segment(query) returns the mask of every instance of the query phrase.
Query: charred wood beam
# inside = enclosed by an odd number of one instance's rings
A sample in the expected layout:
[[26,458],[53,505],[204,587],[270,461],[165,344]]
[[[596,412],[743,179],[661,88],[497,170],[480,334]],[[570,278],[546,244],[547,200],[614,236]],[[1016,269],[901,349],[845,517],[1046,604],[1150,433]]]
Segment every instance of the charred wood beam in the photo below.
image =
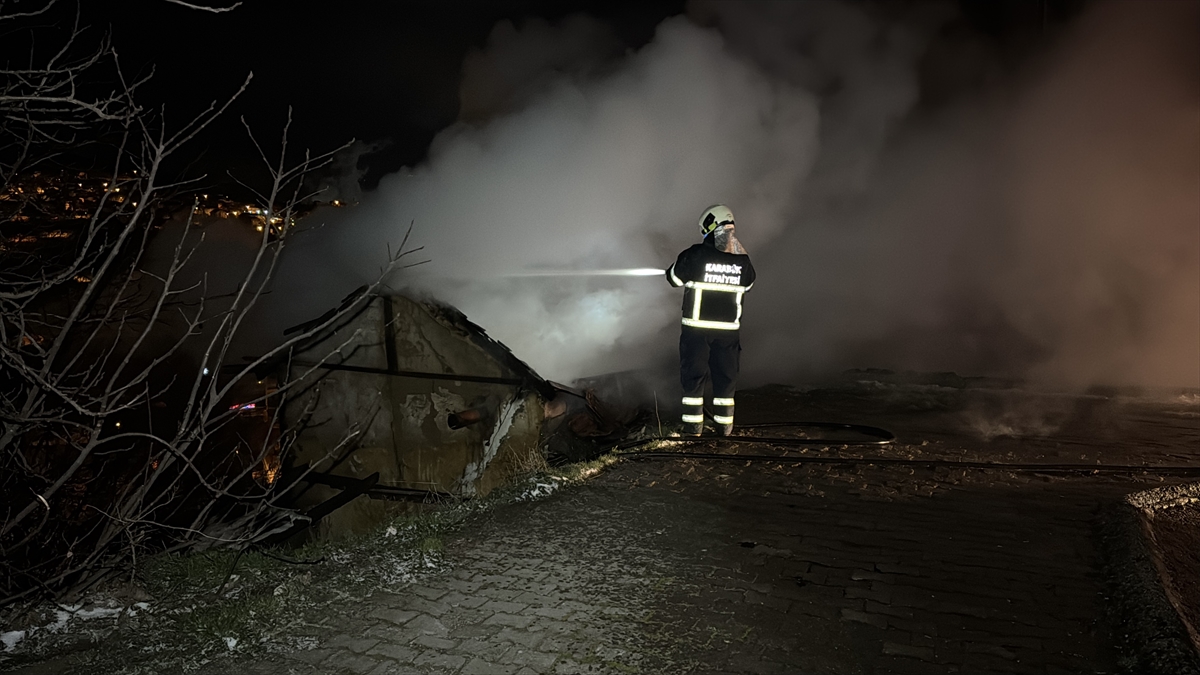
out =
[[319,367],[329,370],[344,371],[412,378],[500,384],[514,386],[524,386],[530,384],[527,380],[519,378],[510,378],[439,373],[365,367],[342,364],[323,364]]
[[377,484],[380,476],[378,471],[362,479],[348,479],[347,483],[341,486],[342,491],[338,494],[308,510],[305,514],[310,518],[309,527],[313,526],[330,513],[347,504],[355,498],[366,493]]
[[[327,516],[359,496],[366,493],[377,484],[380,474],[376,472],[362,479],[347,479],[346,483],[342,485],[342,491],[305,512],[306,520],[297,522],[294,526],[273,535],[261,541],[258,545],[271,545],[283,542],[302,531],[314,526]],[[303,480],[308,480],[314,475],[310,473]]]
[[[450,493],[393,486],[372,484],[365,492],[370,498],[382,499],[409,500],[422,501],[430,497],[450,498],[455,496]],[[306,474],[301,480],[311,483],[324,485],[335,488],[352,489],[360,483],[360,479],[325,473],[313,473]]]
[[408,488],[402,488],[394,486],[383,485],[374,487],[366,493],[368,498],[393,501],[404,501],[427,502],[434,498],[439,500],[458,499],[465,499],[462,495],[438,491],[426,490],[419,490]]

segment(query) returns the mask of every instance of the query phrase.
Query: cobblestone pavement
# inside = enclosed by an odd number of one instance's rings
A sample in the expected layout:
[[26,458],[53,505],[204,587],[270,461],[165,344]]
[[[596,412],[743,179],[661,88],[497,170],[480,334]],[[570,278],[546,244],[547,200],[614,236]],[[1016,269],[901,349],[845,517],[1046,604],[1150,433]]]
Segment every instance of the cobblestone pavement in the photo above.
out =
[[[305,674],[310,673],[920,673],[1092,673],[1118,670],[1092,532],[1099,505],[1160,482],[1150,478],[1080,476],[1068,478],[1005,472],[673,460],[626,460],[584,483],[535,502],[517,503],[490,511],[446,541],[443,569],[424,575],[401,592],[347,599],[335,613],[311,617],[302,637],[309,649],[293,649],[267,660],[243,655],[208,665],[205,673]],[[1158,435],[1163,454],[1190,455],[1200,422],[1188,417],[1174,434]],[[1047,444],[1058,453],[1096,446],[1114,458],[1121,436],[1109,427],[1102,438]],[[957,445],[946,432],[937,452],[986,457],[987,444]],[[900,445],[886,451],[913,454],[926,446]],[[871,420],[903,428],[903,420],[879,418]],[[1142,446],[1140,459],[1155,458]]]
[[377,595],[313,626],[312,636],[325,640],[318,649],[294,652],[281,661],[217,665],[211,672],[306,673],[844,672],[975,672],[1034,673],[1113,672],[1116,666],[1102,606],[1102,585],[1089,535],[1094,505],[1137,488],[1127,481],[1038,479],[940,477],[941,488],[928,487],[938,476],[871,470],[841,474],[773,466],[710,465],[681,461],[623,464],[587,485],[533,504],[512,506],[469,528],[447,551],[454,570],[430,576],[401,595]]

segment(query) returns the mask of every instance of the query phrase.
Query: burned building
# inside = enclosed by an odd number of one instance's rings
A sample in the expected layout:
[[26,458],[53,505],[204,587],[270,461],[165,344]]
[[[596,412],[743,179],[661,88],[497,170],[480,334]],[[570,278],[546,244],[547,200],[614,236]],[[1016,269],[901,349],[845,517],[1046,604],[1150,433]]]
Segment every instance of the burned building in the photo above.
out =
[[[297,507],[313,509],[335,501],[318,526],[318,536],[335,536],[374,524],[392,512],[384,500],[352,497],[365,493],[374,497],[429,495],[480,496],[541,462],[541,435],[548,405],[556,398],[556,388],[452,306],[400,296],[376,296],[295,352],[285,368],[287,380],[302,384],[284,405],[283,424],[294,436],[289,462],[292,471],[308,471],[311,478],[297,498]],[[340,490],[346,491],[345,505],[336,504]]]

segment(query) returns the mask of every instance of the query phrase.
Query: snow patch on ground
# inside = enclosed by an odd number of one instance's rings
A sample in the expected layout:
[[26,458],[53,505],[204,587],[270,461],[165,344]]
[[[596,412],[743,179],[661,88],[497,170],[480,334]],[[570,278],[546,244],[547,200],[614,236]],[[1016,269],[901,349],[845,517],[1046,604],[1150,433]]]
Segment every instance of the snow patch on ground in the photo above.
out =
[[27,632],[24,630],[17,630],[0,633],[0,643],[3,643],[5,652],[9,652],[15,648],[17,644],[21,642],[26,636]]
[[99,619],[110,619],[123,615],[133,616],[149,608],[149,603],[140,602],[130,606],[107,606],[99,605],[87,608],[80,604],[72,605],[57,605],[53,611],[53,620],[41,625],[22,630],[16,630],[0,633],[0,644],[3,644],[3,652],[11,652],[24,640],[39,634],[48,634],[67,633],[83,622]]
[[531,481],[532,485],[528,487],[519,494],[516,499],[522,502],[535,500],[547,497],[557,491],[563,484],[557,480],[545,481],[538,480]]

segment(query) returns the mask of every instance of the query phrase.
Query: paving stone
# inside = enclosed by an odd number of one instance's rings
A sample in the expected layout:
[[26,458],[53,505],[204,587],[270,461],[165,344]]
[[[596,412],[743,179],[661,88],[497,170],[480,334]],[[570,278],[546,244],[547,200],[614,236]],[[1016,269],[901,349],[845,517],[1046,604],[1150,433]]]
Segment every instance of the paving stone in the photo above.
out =
[[504,587],[493,587],[489,586],[481,589],[478,593],[490,600],[503,601],[511,601],[520,595],[524,592]]
[[883,605],[891,605],[891,594],[890,590],[882,590],[871,588],[864,588],[850,587],[844,589],[844,594],[846,598],[870,600]]
[[458,626],[471,625],[480,625],[494,613],[476,609],[472,609],[461,607],[452,614],[446,619],[454,625]]
[[874,569],[880,572],[888,574],[914,576],[921,576],[921,570],[914,567],[880,562],[874,565]]
[[433,601],[437,600],[449,592],[445,589],[441,589],[424,586],[413,586],[411,589],[412,592],[428,600]]
[[510,614],[517,614],[528,608],[528,604],[513,602],[497,601],[493,600],[481,606],[480,609],[484,611],[499,612]]
[[970,643],[966,645],[966,651],[973,653],[986,654],[996,656],[1008,660],[1015,660],[1017,656],[1016,653],[1009,649],[999,645],[989,644]]
[[[946,672],[955,673],[960,672],[957,666],[934,665],[922,659],[902,656],[884,656],[876,661],[876,672],[887,673],[891,675],[928,675],[939,672],[946,667]],[[976,671],[960,671],[974,675]],[[995,671],[980,671],[980,673],[992,673]]]
[[504,576],[515,577],[535,581],[540,581],[551,573],[546,570],[539,570],[525,565],[518,561],[512,561],[517,563],[503,572]]
[[420,635],[433,635],[440,636],[448,634],[448,630],[444,624],[436,618],[426,615],[419,615],[407,623],[405,628]]
[[512,675],[519,669],[514,665],[507,665],[490,662],[479,658],[474,658],[465,665],[460,672],[464,675]]
[[894,582],[895,578],[893,575],[888,575],[873,571],[855,569],[850,574],[850,579],[856,581],[877,581]]
[[835,604],[824,602],[817,600],[803,600],[792,602],[788,610],[788,614],[807,616],[832,621],[840,618],[840,608]]
[[[864,611],[882,614],[899,619],[912,620],[918,615],[918,610],[908,607],[894,605],[890,603],[877,601],[867,599],[864,603]],[[920,613],[924,616],[934,616],[929,613]],[[849,593],[846,597],[853,597]]]
[[1012,660],[988,654],[978,653],[969,653],[964,655],[961,664],[962,672],[979,672],[1004,673],[1013,671],[1014,664]]
[[539,649],[544,652],[558,654],[563,654],[569,651],[570,642],[563,636],[554,636],[553,635],[545,638],[540,645]]
[[557,619],[563,619],[569,616],[572,612],[572,610],[559,607],[534,607],[529,611],[536,616]]
[[590,670],[582,664],[572,659],[566,658],[561,658],[553,664],[553,672],[557,675],[576,675],[587,672]]
[[470,592],[475,590],[480,586],[477,582],[469,589],[459,585],[465,583],[470,584],[472,579],[479,573],[476,570],[460,567],[452,570],[450,574],[454,579],[447,579],[444,583],[451,588],[466,592]]
[[496,613],[484,621],[484,625],[499,625],[520,628],[526,628],[534,621],[535,617],[501,613]]
[[486,587],[494,587],[507,588],[513,585],[517,580],[513,577],[502,574],[481,574],[476,576],[473,580],[482,584]]
[[840,613],[842,620],[858,622],[871,625],[881,629],[887,629],[887,620],[885,616],[865,612],[852,609],[841,609]]
[[457,602],[457,606],[472,609],[478,608],[490,601],[487,597],[479,595],[473,595],[471,596],[466,596]]
[[460,642],[455,651],[460,654],[472,657],[479,657],[491,661],[503,661],[515,650],[514,646],[508,643],[484,639],[467,639]]
[[407,646],[385,643],[381,643],[367,652],[368,655],[379,656],[394,660],[401,663],[411,663],[420,653],[420,651]]
[[575,611],[589,612],[594,612],[596,609],[595,605],[589,603],[576,600],[565,600],[558,605],[560,608]]
[[374,609],[368,613],[369,617],[383,620],[396,625],[403,625],[418,615],[416,611],[395,609],[386,607],[380,607]]
[[529,630],[519,630],[507,627],[502,629],[495,635],[495,639],[510,642],[521,646],[527,649],[536,649],[541,642],[545,639],[546,635],[541,632],[532,632]]
[[449,631],[448,636],[455,639],[474,638],[481,638],[493,635],[496,631],[495,627],[473,624],[466,624],[456,626]]
[[447,654],[441,654],[434,651],[427,651],[414,660],[413,665],[417,666],[443,669],[447,670],[456,671],[462,667],[468,660],[464,657],[459,655]]
[[911,633],[915,635],[939,636],[939,627],[937,622],[933,622],[919,621],[895,617],[890,615],[885,614],[887,625],[891,628]]
[[929,647],[917,646],[892,642],[884,642],[882,649],[882,654],[893,656],[905,656],[931,662],[935,660],[935,650]]
[[558,654],[530,649],[525,649],[521,650],[513,650],[508,654],[506,662],[516,666],[529,667],[540,673],[548,672],[552,667],[558,658]]
[[379,639],[357,637],[349,634],[342,634],[333,637],[325,643],[326,647],[347,649],[356,653],[363,653],[370,649],[379,643]]
[[372,670],[367,675],[403,675],[411,672],[411,665],[398,663],[390,660],[383,660]]
[[440,601],[452,607],[457,607],[461,605],[463,601],[477,596],[471,596],[465,595],[457,591],[449,591],[440,597]]
[[909,633],[908,643],[915,646],[935,648],[935,656],[936,654],[936,648],[940,647],[944,642],[936,637],[924,632],[917,632],[913,633]]
[[431,601],[418,597],[409,597],[402,606],[406,609],[434,616],[441,616],[452,610],[448,604],[438,601]]
[[932,611],[947,614],[952,614],[985,619],[995,618],[993,612],[984,607],[953,602],[937,602],[928,608]]
[[369,673],[378,667],[379,661],[375,658],[369,656],[357,654],[348,654],[344,652],[336,655],[323,665],[334,668],[344,672],[359,673],[364,674]]
[[538,606],[551,606],[556,605],[563,599],[556,594],[552,595],[544,595],[540,593],[527,590],[514,597],[513,602],[529,605]]
[[413,639],[413,644],[418,645],[432,649],[443,651],[454,649],[459,643],[455,640],[434,636],[432,635],[423,635]]

